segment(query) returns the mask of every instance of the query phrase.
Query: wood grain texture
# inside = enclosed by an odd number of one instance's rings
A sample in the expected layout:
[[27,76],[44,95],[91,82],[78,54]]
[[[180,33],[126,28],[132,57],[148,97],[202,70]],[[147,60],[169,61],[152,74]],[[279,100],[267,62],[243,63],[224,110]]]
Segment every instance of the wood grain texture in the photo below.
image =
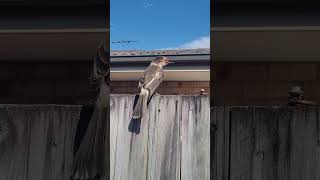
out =
[[211,153],[211,158],[212,158],[210,166],[212,170],[211,171],[211,179],[218,179],[216,180],[228,179],[229,175],[229,139],[230,135],[229,130],[230,126],[229,125],[230,116],[229,115],[231,111],[228,107],[215,107],[213,110],[211,120],[213,124],[211,128],[212,128],[211,133],[215,133],[211,135],[210,140],[214,139],[214,143],[211,144],[211,151],[215,151]]
[[210,116],[209,99],[205,97],[200,97],[193,96],[189,97],[182,97],[182,115],[181,134],[182,138],[181,173],[181,179],[187,180],[202,179],[210,179],[210,164],[209,160],[210,152],[210,148],[208,148],[210,143],[209,135],[210,131]]
[[[28,117],[28,111],[22,110],[18,108],[9,108],[2,106],[1,109],[2,113],[6,112],[10,114],[8,120],[12,121],[14,125],[16,133],[16,143],[14,146],[13,151],[9,152],[1,157],[0,164],[0,171],[1,177],[5,180],[26,180],[28,173],[28,149],[30,128],[30,121]],[[4,118],[6,117],[1,117]]]
[[[134,99],[133,95],[111,95],[110,100],[110,146],[105,148],[106,153],[110,154],[110,180],[172,180],[210,179],[210,148],[209,125],[210,121],[209,102],[209,97],[205,96],[155,96],[149,105],[149,114],[140,122],[140,133],[130,132],[128,128],[131,121]],[[0,168],[1,180],[70,180],[73,157],[73,148],[77,125],[80,117],[81,106],[37,105],[0,105],[0,122],[12,122],[15,134],[14,145],[10,151],[6,151],[3,145],[0,150],[5,153],[0,158]],[[6,137],[6,132],[0,129],[0,142],[2,137]],[[101,177],[102,180],[109,180],[109,177]],[[7,127],[3,124],[2,128]]]
[[0,106],[0,112],[7,111],[11,122],[13,122],[16,134],[16,143],[12,152],[0,158],[0,167],[1,179],[6,180],[41,180],[45,179],[50,180],[58,179],[65,180],[69,180],[73,156],[72,152],[75,130],[79,116],[80,106],[74,106],[36,105],[29,106],[19,105]]
[[298,109],[293,111],[293,117],[291,126],[292,130],[291,135],[292,135],[291,140],[292,146],[291,144],[290,163],[290,179],[294,180],[303,179],[307,179],[314,180],[319,179],[320,175],[319,170],[319,161],[320,163],[319,154],[319,146],[317,146],[317,109],[312,107],[308,108],[304,108]]
[[157,96],[154,101],[150,109],[149,130],[150,134],[149,138],[148,151],[149,156],[148,159],[150,159],[148,163],[148,179],[153,179],[157,180],[164,179],[180,179],[180,156],[181,144],[180,139],[181,107],[181,97],[177,96]]
[[[230,163],[228,173],[229,179],[242,180],[268,180],[270,179],[299,180],[303,179],[314,180],[320,179],[320,169],[319,122],[319,116],[320,108],[311,106],[289,107],[273,107],[229,107],[230,113],[229,119],[230,123],[230,139],[229,150],[230,154],[221,152],[225,149],[223,144],[225,144],[229,141],[221,136],[229,131],[221,127],[218,122],[226,121],[224,109],[227,107],[214,107],[212,113],[218,128],[216,136],[217,141],[214,145],[216,150],[215,158],[216,162],[212,162],[216,168],[214,179],[221,180],[230,180],[224,175],[223,158],[228,159]],[[222,122],[222,126],[226,125]],[[226,132],[219,132],[219,130]]]
[[134,96],[130,95],[125,96],[111,96],[110,99],[110,153],[110,179],[116,180],[137,179],[146,179],[147,175],[146,173],[147,167],[147,163],[148,151],[147,147],[148,143],[148,126],[149,122],[142,118],[141,126],[141,130],[140,134],[131,133],[128,129],[131,120],[133,105],[133,100]]
[[209,122],[210,118],[209,105],[209,97],[177,96],[154,96],[149,105],[149,114],[141,121],[139,134],[128,131],[128,127],[131,120],[134,98],[132,95],[111,95],[110,114],[110,141],[110,156],[111,160],[110,169],[111,179],[116,180],[139,180],[143,179],[150,180],[169,180],[192,179],[203,179],[209,179]]
[[290,125],[292,117],[292,113],[291,109],[285,108],[284,109],[283,107],[278,109],[278,115],[277,119],[278,123],[277,134],[277,142],[276,147],[275,147],[278,152],[277,153],[277,166],[276,164],[277,178],[275,179],[279,180],[281,179],[284,180],[290,180],[289,174],[290,166],[289,161],[290,163],[290,149],[291,139],[290,141],[291,135],[291,130]]
[[254,130],[253,143],[252,141],[254,147],[252,161],[252,179],[263,180],[276,179],[276,175],[277,155],[277,124],[278,108],[266,107],[264,108],[253,108],[252,114],[253,118],[253,126]]
[[253,138],[254,133],[253,128],[253,118],[251,114],[252,109],[243,110],[242,108],[233,108],[231,114],[231,130],[230,135],[231,133],[230,152],[230,180],[248,180],[251,178],[252,170],[252,156],[254,151],[253,142]]

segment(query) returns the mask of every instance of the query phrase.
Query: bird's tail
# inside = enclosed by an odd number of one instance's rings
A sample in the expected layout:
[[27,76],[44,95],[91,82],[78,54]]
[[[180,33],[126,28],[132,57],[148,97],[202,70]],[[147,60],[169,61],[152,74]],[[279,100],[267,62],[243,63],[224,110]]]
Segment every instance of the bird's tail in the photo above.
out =
[[141,88],[141,91],[137,102],[135,107],[133,111],[133,118],[136,119],[142,118],[144,112],[143,111],[144,107],[146,106],[148,95],[148,90],[143,88]]

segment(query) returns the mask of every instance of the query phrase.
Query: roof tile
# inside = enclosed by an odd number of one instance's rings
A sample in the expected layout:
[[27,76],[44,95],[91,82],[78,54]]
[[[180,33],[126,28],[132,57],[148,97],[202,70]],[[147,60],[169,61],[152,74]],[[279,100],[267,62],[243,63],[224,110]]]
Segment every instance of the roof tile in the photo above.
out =
[[169,50],[150,50],[152,51],[144,50],[131,50],[123,51],[115,50],[111,50],[111,57],[130,56],[157,56],[162,55],[166,56],[173,55],[189,55],[206,54],[210,54],[210,49],[208,48],[202,48],[200,49],[187,49]]

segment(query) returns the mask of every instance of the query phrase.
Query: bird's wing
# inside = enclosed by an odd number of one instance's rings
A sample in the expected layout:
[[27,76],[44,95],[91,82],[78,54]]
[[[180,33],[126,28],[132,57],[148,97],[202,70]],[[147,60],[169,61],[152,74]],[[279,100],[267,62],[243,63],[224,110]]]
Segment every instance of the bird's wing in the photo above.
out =
[[156,66],[149,66],[146,70],[144,74],[144,84],[143,86],[144,88],[149,90],[150,92],[149,97],[151,97],[151,96],[162,81],[164,76],[163,70],[160,68]]
[[90,81],[90,91],[92,94],[92,101],[96,101],[99,95],[100,90],[103,85],[106,84],[108,87],[109,85],[110,67],[108,57],[108,53],[105,47],[106,45],[104,40],[100,45],[98,49],[98,51],[94,59],[93,68],[91,76],[89,79]]

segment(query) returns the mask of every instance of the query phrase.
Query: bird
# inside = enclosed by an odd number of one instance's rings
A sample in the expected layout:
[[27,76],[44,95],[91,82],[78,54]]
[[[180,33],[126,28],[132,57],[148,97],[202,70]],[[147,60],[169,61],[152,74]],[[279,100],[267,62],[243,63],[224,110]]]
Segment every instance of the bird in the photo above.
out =
[[106,140],[108,140],[108,135],[106,130],[107,122],[109,118],[109,95],[110,91],[109,82],[110,70],[109,61],[106,45],[106,41],[101,41],[103,42],[99,45],[98,52],[94,60],[92,74],[90,78],[89,78],[95,94],[92,114],[88,119],[87,127],[84,133],[83,138],[76,152],[75,152],[72,169],[72,177],[75,179],[91,179],[104,176],[108,172],[107,168],[108,164],[105,154],[108,149],[107,145]]
[[154,59],[146,69],[142,78],[140,78],[138,86],[139,90],[140,88],[140,93],[136,104],[133,111],[133,119],[141,119],[146,111],[147,109],[147,104],[151,99],[156,90],[163,80],[164,78],[164,74],[163,67],[169,64],[174,62],[168,58],[164,56],[159,56]]

